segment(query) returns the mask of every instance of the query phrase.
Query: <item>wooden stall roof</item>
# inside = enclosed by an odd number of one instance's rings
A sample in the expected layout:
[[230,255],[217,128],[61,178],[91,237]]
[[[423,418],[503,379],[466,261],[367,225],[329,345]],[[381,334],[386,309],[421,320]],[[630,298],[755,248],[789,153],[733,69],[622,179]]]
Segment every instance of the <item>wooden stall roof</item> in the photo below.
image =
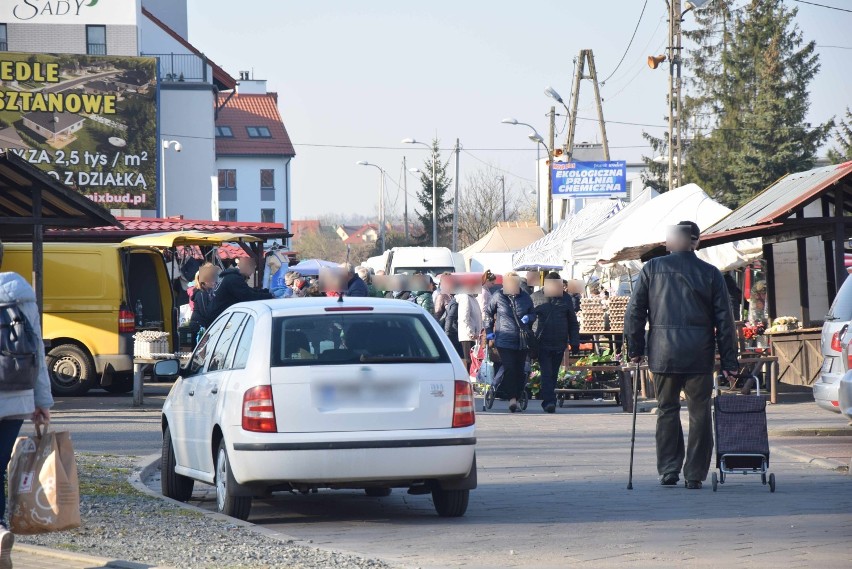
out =
[[263,240],[286,239],[292,236],[281,223],[248,222],[232,222],[201,220],[187,220],[180,217],[160,218],[143,218],[119,217],[122,227],[97,227],[89,229],[59,229],[46,232],[45,241],[66,241],[121,242],[128,238],[155,233],[182,231],[196,231],[220,233],[226,232],[251,235]]

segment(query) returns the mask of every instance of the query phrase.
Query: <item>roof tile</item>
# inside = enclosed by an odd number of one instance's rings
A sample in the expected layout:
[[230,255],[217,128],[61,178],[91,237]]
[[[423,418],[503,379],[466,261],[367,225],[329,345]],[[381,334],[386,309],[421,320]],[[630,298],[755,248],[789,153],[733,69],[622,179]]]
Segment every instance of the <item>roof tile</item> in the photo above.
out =
[[[220,93],[218,103],[220,108],[216,122],[217,127],[227,126],[232,130],[233,137],[216,137],[216,155],[274,155],[295,156],[295,151],[285,127],[277,106],[277,93],[256,94]],[[245,127],[264,126],[270,130],[271,138],[250,138]]]

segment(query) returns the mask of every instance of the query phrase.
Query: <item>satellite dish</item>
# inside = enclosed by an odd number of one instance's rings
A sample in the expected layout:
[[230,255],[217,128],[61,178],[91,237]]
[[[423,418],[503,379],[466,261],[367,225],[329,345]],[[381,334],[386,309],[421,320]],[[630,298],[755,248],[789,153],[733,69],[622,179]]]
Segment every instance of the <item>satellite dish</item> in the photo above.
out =
[[110,144],[115,147],[120,148],[124,148],[127,144],[125,140],[121,138],[117,137],[110,137],[108,140],[109,144]]

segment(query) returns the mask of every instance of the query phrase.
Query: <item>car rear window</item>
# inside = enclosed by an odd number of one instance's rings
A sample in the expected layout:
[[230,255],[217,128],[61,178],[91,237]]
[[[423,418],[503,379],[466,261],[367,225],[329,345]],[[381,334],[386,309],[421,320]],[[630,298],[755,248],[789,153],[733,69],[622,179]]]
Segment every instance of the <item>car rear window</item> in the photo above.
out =
[[829,312],[829,319],[845,321],[852,320],[852,276],[848,276],[841,287]]
[[435,331],[424,315],[369,313],[338,313],[304,316],[273,317],[271,365],[277,367],[316,365],[339,365],[363,363],[429,363],[448,362],[449,358]]

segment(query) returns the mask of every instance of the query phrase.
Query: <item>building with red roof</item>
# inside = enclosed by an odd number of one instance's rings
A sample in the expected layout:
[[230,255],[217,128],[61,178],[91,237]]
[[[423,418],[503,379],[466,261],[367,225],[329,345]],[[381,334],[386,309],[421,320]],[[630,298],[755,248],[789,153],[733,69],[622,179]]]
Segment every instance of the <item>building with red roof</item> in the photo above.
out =
[[267,91],[265,80],[253,80],[247,72],[242,72],[236,91],[219,93],[216,123],[216,163],[218,171],[218,207],[220,220],[242,221],[281,222],[288,228],[291,224],[291,204],[290,163],[296,154],[279,111],[277,93]]

